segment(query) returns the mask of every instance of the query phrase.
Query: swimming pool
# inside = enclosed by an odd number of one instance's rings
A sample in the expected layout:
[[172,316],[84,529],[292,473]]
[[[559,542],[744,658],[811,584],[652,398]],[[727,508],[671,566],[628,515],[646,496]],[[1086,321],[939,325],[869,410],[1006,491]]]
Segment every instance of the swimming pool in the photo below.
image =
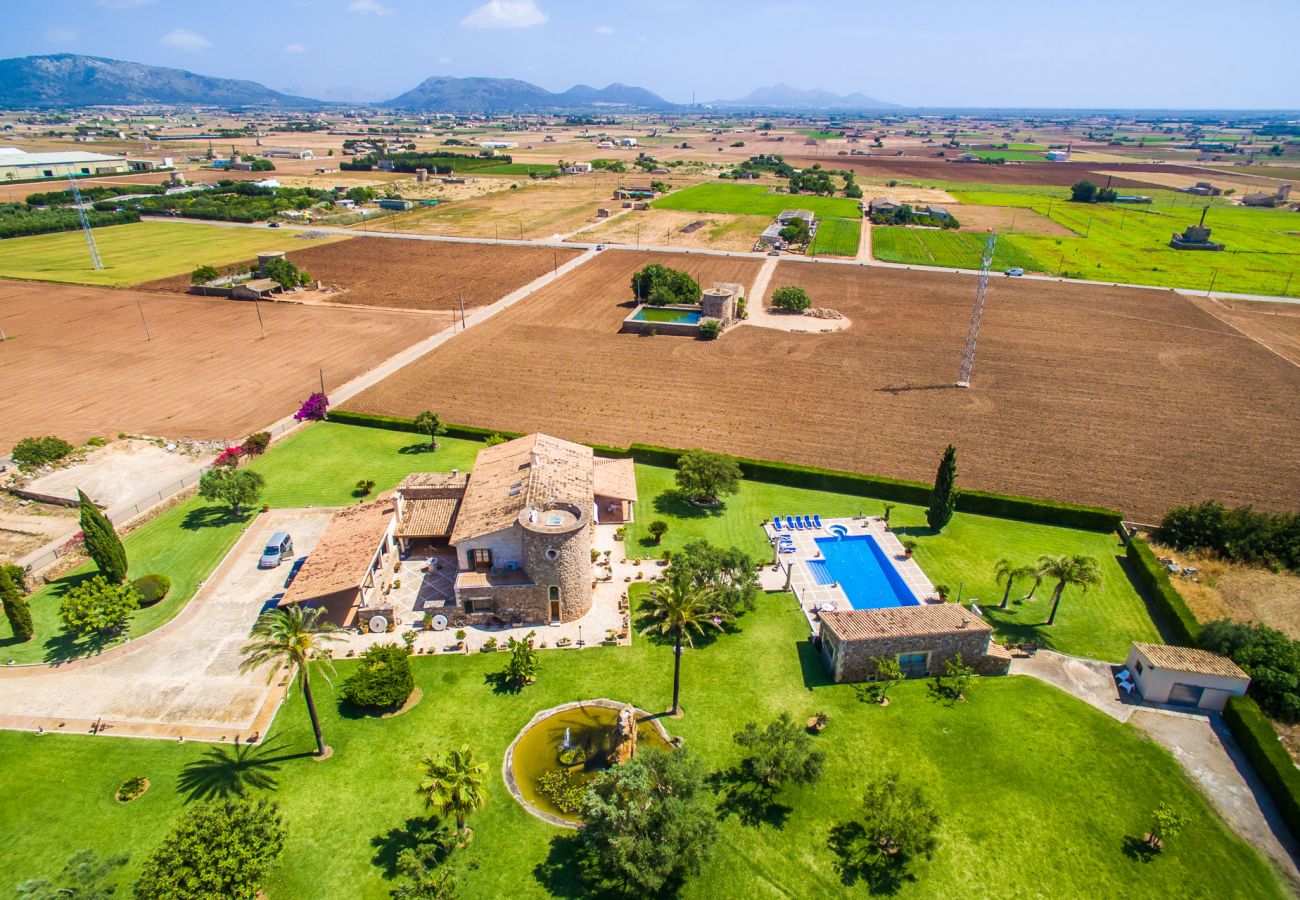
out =
[[873,535],[867,534],[834,538],[817,538],[815,542],[825,559],[809,561],[808,565],[817,583],[823,585],[838,583],[854,609],[875,609],[920,604]]
[[698,324],[702,317],[701,310],[697,310],[669,307],[643,307],[630,318],[641,321]]

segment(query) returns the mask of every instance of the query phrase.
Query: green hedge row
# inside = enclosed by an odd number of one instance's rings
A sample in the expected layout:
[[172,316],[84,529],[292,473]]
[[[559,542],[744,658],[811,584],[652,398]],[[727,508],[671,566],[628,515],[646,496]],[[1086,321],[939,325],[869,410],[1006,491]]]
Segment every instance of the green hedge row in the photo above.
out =
[[1160,614],[1176,643],[1188,646],[1196,646],[1200,628],[1198,621],[1172,583],[1167,573],[1144,538],[1133,537],[1128,543],[1126,553],[1136,579],[1156,611]]
[[1253,700],[1247,697],[1234,697],[1229,699],[1224,712],[1224,720],[1239,745],[1270,793],[1282,816],[1294,834],[1300,834],[1300,772],[1270,722]]
[[[770,461],[740,458],[738,462],[745,477],[750,480],[925,505],[929,502],[930,486],[921,483]],[[962,491],[958,498],[957,509],[964,512],[1104,532],[1118,530],[1123,514],[1113,510],[975,491]],[[595,445],[593,449],[602,456],[630,458],[647,465],[674,467],[684,450],[635,443],[626,448]],[[339,423],[414,432],[413,422],[409,419],[352,412],[330,410],[328,420]],[[447,436],[481,441],[496,432],[510,438],[519,437],[517,433],[503,432],[463,425],[447,425]]]

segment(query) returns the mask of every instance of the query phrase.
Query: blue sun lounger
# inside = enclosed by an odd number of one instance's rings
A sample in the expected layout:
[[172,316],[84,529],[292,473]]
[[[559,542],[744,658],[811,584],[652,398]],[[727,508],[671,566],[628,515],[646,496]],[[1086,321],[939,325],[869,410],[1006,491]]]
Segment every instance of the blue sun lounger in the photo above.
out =
[[810,516],[803,516],[801,520],[804,528],[811,531],[814,527]]
[[782,528],[780,516],[774,516],[772,520],[773,524],[774,530],[780,532]]
[[790,516],[786,516],[786,520],[787,530],[795,530],[797,526],[794,519]]
[[822,528],[822,523],[819,515],[814,515],[813,520],[814,526],[819,529]]

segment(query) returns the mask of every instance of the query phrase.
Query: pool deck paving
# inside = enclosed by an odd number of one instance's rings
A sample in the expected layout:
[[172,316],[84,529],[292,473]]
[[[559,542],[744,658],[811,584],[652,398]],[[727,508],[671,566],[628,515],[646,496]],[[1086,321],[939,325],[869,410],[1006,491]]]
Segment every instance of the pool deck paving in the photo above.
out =
[[[771,520],[762,526],[775,555],[772,564],[782,566],[777,579],[769,577],[763,582],[764,589],[785,589],[786,582],[799,600],[815,634],[819,629],[818,617],[820,612],[835,610],[849,610],[854,608],[842,587],[836,583],[827,585],[819,583],[808,563],[825,558],[816,540],[835,537],[837,533],[850,537],[869,534],[877,541],[908,588],[922,603],[941,602],[932,583],[914,559],[908,557],[897,535],[887,530],[881,518],[864,516],[821,520],[821,527],[789,529],[782,515],[782,526],[778,531]],[[793,552],[777,552],[777,546],[783,535],[789,538],[787,546],[793,545]]]

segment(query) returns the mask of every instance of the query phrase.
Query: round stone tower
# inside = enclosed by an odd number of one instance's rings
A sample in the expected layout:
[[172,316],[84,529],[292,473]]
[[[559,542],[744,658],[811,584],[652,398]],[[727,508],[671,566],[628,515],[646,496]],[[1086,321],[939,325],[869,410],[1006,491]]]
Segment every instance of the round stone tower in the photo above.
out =
[[566,502],[552,502],[540,506],[528,507],[521,511],[519,521],[523,531],[524,566],[537,588],[544,619],[551,619],[552,601],[559,601],[560,621],[568,622],[583,616],[590,610],[592,602],[591,561],[591,511]]

